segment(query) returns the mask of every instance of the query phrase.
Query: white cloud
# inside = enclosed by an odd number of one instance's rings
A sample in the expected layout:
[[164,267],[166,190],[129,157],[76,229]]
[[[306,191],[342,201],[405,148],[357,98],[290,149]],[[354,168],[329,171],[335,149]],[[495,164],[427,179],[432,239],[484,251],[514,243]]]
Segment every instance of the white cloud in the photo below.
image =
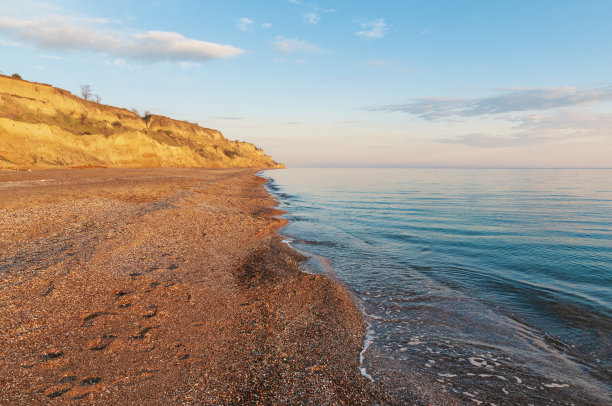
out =
[[37,57],[42,59],[59,60],[63,60],[64,58],[60,56],[55,55],[41,54],[39,55],[37,55]]
[[277,51],[282,52],[291,53],[295,52],[314,53],[320,52],[320,48],[315,45],[310,43],[306,41],[295,38],[286,38],[282,36],[278,36],[273,44]]
[[22,43],[0,39],[0,45],[15,47],[20,47],[24,45]]
[[308,12],[310,13],[305,14],[303,20],[308,24],[315,25],[319,22],[321,18],[317,13],[313,12]]
[[201,64],[197,62],[196,62],[182,61],[184,62],[180,62],[179,65],[182,69],[189,69],[200,68],[201,66]]
[[270,23],[266,23],[268,22],[261,24],[261,27],[267,29],[271,28],[272,26],[272,24]]
[[599,141],[606,139],[612,139],[612,114],[605,114],[565,110],[556,113],[547,115],[535,114],[524,116],[514,117],[508,121],[515,124],[508,134],[490,134],[475,133],[462,135],[458,137],[438,139],[438,142],[460,144],[481,148],[494,148],[527,146],[552,142],[561,142],[570,143]]
[[572,87],[524,88],[517,88],[499,89],[500,94],[495,96],[479,98],[421,98],[409,103],[383,106],[370,109],[376,111],[403,112],[415,115],[427,120],[436,120],[454,117],[469,117],[489,115],[496,115],[504,113],[546,110],[599,102],[612,101],[612,86],[608,86],[597,89],[583,89]]
[[385,35],[388,28],[386,23],[385,23],[384,19],[376,19],[371,21],[360,24],[363,30],[356,32],[356,35],[361,36],[368,38],[383,38]]
[[116,58],[114,59],[109,59],[102,61],[102,64],[109,66],[120,68],[123,68],[129,70],[136,70],[140,69],[140,66],[136,66],[128,64],[126,61],[120,58]]
[[[174,32],[152,31],[133,33],[97,29],[83,26],[85,20],[81,19],[79,25],[69,18],[58,16],[30,20],[23,20],[0,17],[0,32],[4,32],[22,41],[31,43],[41,48],[67,51],[82,50],[100,52],[118,57],[140,59],[155,61],[203,61],[236,56],[245,52],[241,49],[231,46],[191,39]],[[104,23],[104,19],[87,19],[89,25]]]
[[248,18],[244,17],[239,19],[236,21],[236,25],[240,31],[247,31],[251,28],[250,27],[254,22],[254,21]]

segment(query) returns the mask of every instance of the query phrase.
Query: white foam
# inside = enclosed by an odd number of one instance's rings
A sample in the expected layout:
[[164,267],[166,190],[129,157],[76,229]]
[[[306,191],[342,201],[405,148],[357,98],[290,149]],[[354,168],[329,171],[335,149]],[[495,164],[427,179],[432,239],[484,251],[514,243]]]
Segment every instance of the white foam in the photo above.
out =
[[455,377],[457,376],[456,374],[444,373],[445,374],[441,373],[438,373],[439,376],[449,378]]
[[468,359],[471,364],[478,367],[485,367],[487,366],[487,362],[483,358],[473,357],[468,358]]
[[359,367],[360,372],[362,376],[363,376],[372,382],[374,382],[374,380],[367,372],[365,367]]
[[364,315],[370,318],[377,320],[384,320],[384,318],[373,314],[370,314],[364,311]]
[[563,384],[552,383],[548,384],[544,384],[543,386],[550,388],[560,388],[569,387],[569,384]]
[[364,360],[366,352],[372,344],[374,340],[374,332],[371,328],[371,325],[368,323],[366,334],[364,341],[363,347],[360,353],[359,360],[360,358],[360,364],[359,369],[361,374],[366,378],[372,382],[375,382],[371,375],[368,374],[365,367],[363,365]]

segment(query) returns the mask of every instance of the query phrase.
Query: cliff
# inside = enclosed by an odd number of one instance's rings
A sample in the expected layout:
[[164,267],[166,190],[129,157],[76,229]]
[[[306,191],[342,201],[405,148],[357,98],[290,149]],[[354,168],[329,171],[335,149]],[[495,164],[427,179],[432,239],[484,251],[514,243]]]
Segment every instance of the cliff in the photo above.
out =
[[265,168],[281,168],[285,166],[274,161],[261,150],[250,143],[226,140],[220,132],[191,123],[152,114],[143,118],[128,110],[101,104],[74,96],[70,92],[44,84],[35,83],[0,75],[0,169],[24,169],[104,167],[110,168],[145,167],[197,167],[220,168],[242,167]]

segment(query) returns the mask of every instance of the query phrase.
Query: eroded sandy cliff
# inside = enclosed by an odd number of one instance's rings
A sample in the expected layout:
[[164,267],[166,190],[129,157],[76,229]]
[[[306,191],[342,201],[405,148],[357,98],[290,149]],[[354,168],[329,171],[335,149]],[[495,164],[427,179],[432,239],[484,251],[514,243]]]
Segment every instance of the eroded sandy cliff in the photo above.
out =
[[74,96],[68,91],[43,84],[29,82],[0,75],[0,169],[38,169],[58,167],[74,168],[83,167],[199,167],[222,168],[236,167],[279,168],[284,167],[250,143],[229,141],[218,131],[201,127],[192,123],[174,120],[163,116],[151,115],[144,118],[130,111],[90,101]]

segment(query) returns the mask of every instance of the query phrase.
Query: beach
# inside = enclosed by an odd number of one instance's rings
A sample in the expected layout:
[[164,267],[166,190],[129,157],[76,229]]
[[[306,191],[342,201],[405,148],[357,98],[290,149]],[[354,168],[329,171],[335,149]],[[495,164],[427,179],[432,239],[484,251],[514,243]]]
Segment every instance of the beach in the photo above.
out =
[[365,330],[363,318],[347,290],[334,280],[300,271],[301,255],[289,248],[275,231],[285,224],[263,186],[265,182],[251,169],[97,169],[0,172],[0,404],[46,404],[69,403],[124,404],[380,404],[380,396],[358,370]]

